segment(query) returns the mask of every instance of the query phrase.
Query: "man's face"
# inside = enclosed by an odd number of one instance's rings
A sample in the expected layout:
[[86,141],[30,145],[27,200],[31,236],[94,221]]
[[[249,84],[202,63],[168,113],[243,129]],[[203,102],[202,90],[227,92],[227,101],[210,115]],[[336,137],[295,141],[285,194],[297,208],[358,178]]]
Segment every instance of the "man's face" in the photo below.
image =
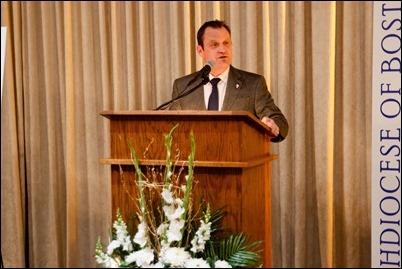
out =
[[209,59],[215,62],[214,68],[210,73],[216,76],[220,74],[227,69],[227,68],[232,62],[232,47],[231,38],[229,33],[224,27],[217,29],[211,27],[207,27],[205,31],[203,39],[203,49],[199,44],[197,47],[197,51],[198,55],[202,57],[205,64]]

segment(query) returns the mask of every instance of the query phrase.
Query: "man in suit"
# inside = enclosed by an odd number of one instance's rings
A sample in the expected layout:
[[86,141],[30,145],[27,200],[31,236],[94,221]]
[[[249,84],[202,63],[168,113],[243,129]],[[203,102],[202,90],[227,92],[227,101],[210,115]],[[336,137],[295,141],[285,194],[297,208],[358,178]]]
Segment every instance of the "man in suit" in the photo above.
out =
[[[230,27],[223,21],[215,20],[205,22],[198,31],[197,36],[197,53],[203,60],[204,64],[207,63],[212,66],[209,76],[202,84],[203,79],[201,74],[204,70],[176,79],[173,86],[173,91],[172,95],[173,99],[197,85],[201,85],[195,91],[177,100],[170,106],[170,110],[207,110],[211,105],[210,96],[213,90],[217,91],[218,95],[214,109],[221,111],[248,111],[258,117],[269,129],[269,139],[273,142],[280,142],[286,138],[288,131],[288,123],[285,117],[281,111],[275,104],[273,99],[269,91],[264,77],[260,75],[237,69],[232,66],[232,47]],[[219,78],[215,89],[212,84],[216,79],[213,78]]]

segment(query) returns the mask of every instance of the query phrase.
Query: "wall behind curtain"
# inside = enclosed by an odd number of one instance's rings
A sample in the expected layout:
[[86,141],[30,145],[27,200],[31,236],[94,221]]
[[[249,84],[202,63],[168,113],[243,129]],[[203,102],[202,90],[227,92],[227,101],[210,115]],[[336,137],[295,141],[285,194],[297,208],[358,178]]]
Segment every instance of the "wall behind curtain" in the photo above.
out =
[[2,26],[7,26],[7,47],[1,120],[1,222],[2,254],[5,267],[92,267],[96,265],[93,256],[98,235],[106,243],[111,221],[110,167],[99,164],[99,159],[109,156],[108,120],[98,114],[104,110],[151,110],[170,98],[173,79],[202,68],[202,63],[196,54],[196,32],[205,20],[223,19],[231,26],[235,67],[264,75],[274,99],[289,120],[291,133],[283,143],[272,145],[272,152],[280,155],[273,164],[272,185],[273,267],[370,267],[370,175],[372,2],[148,2],[1,2]]

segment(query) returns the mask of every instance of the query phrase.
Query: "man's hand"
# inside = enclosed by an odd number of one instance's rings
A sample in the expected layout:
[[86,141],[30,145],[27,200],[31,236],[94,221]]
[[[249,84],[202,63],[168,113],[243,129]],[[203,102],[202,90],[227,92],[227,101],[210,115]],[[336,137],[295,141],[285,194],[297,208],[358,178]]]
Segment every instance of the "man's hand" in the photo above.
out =
[[268,134],[269,138],[274,138],[278,136],[280,131],[279,128],[275,122],[275,121],[270,118],[266,116],[264,116],[261,120],[266,126],[267,124],[268,130],[269,128],[269,132]]

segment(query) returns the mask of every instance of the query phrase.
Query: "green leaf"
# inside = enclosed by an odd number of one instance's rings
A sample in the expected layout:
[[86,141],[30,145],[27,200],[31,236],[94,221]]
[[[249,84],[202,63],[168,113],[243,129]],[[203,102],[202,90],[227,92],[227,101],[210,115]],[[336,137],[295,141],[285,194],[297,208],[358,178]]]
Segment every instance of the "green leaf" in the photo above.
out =
[[260,264],[261,255],[260,254],[261,250],[256,250],[261,243],[261,241],[259,241],[249,244],[246,243],[246,238],[244,234],[240,233],[241,234],[235,234],[213,244],[213,248],[207,249],[206,257],[216,257],[221,260],[226,260],[232,267],[243,268],[258,267]]

